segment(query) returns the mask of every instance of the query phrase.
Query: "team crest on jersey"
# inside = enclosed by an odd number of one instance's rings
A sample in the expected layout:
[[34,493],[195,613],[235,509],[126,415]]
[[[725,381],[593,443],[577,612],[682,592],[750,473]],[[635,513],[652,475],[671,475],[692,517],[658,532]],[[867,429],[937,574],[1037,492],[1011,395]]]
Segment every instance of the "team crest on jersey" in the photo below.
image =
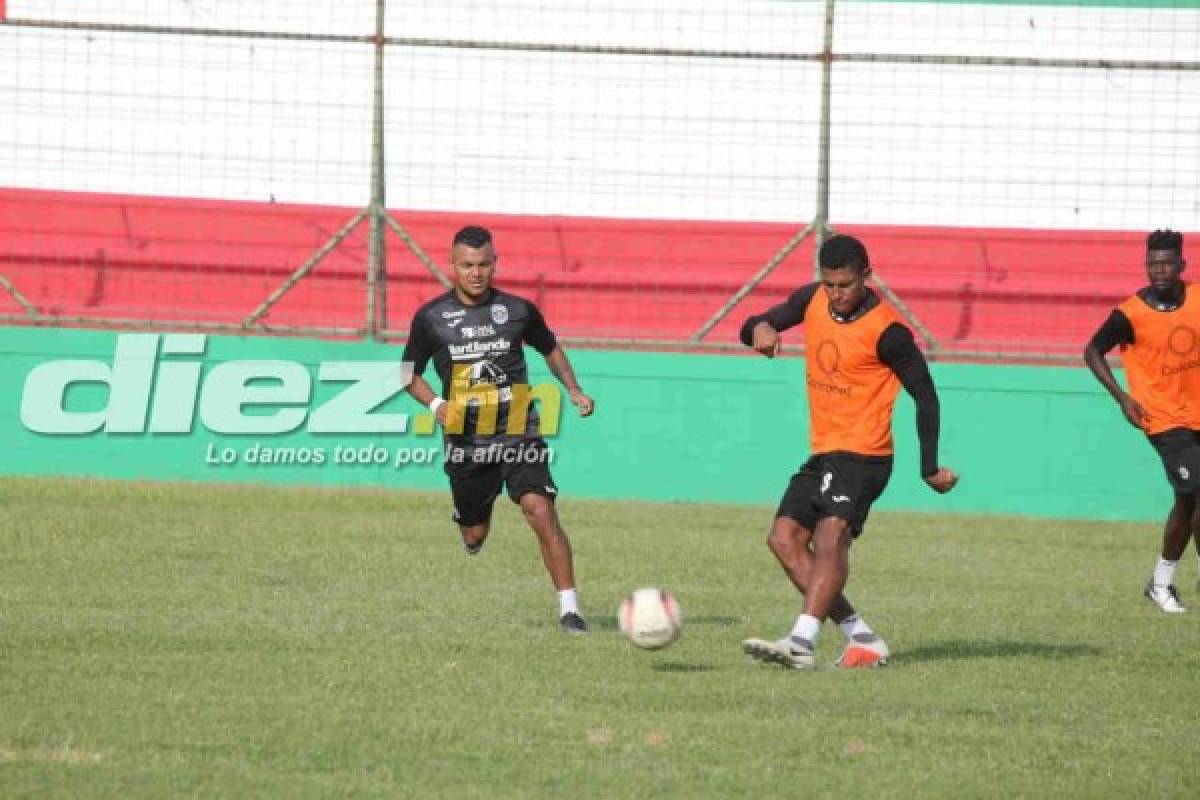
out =
[[508,309],[504,306],[500,304],[495,304],[490,307],[491,315],[493,322],[498,325],[502,325],[508,321],[509,317]]

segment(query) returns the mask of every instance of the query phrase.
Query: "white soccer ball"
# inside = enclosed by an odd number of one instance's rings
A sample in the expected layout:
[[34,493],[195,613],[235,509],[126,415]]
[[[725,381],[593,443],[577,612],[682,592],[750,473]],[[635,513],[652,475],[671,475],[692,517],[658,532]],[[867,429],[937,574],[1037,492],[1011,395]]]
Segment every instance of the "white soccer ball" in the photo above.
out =
[[681,634],[682,617],[680,607],[670,592],[656,588],[642,588],[634,591],[623,600],[618,610],[618,624],[621,631],[631,643],[642,649],[655,650],[665,648],[677,640]]

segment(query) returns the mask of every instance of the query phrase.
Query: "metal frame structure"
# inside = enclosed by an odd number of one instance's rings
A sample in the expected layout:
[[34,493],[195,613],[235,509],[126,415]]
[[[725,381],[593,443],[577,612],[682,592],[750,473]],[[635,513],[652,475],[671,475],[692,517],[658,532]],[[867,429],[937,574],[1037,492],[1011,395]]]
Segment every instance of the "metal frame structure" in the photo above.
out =
[[[451,287],[447,277],[386,207],[384,67],[387,49],[396,46],[568,54],[819,63],[821,69],[815,217],[790,239],[687,340],[563,337],[570,344],[600,347],[637,347],[671,350],[728,350],[734,346],[704,341],[707,334],[811,235],[816,251],[832,232],[829,222],[831,123],[830,110],[835,63],[869,63],[1200,72],[1200,60],[1187,61],[1050,58],[833,52],[836,0],[825,0],[822,47],[819,52],[750,51],[708,49],[555,44],[532,42],[386,36],[385,24],[386,0],[376,0],[375,32],[369,35],[309,34],[256,30],[101,23],[12,18],[0,20],[0,24],[12,27],[60,30],[364,44],[374,49],[371,177],[367,203],[239,323],[168,322],[42,313],[4,274],[0,274],[0,288],[20,305],[25,314],[0,314],[0,322],[142,329],[189,329],[215,333],[260,333],[337,336],[363,336],[378,340],[404,339],[408,332],[387,329],[386,234],[390,229],[443,286]],[[267,326],[261,318],[365,220],[370,226],[365,285],[364,322],[360,328]],[[874,283],[924,341],[931,358],[1048,363],[1067,361],[1067,356],[945,349],[877,273],[873,271]]]

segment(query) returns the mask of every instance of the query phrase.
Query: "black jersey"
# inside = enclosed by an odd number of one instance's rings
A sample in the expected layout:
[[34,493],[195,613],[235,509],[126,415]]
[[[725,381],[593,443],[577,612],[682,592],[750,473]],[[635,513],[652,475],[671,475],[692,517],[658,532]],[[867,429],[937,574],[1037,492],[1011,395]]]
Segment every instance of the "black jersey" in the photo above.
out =
[[556,338],[547,326],[541,313],[531,301],[493,288],[484,302],[473,306],[463,304],[452,290],[428,302],[415,313],[402,359],[413,362],[413,375],[422,374],[431,358],[442,385],[442,397],[449,397],[453,369],[458,366],[472,388],[484,385],[495,388],[498,407],[494,431],[478,431],[479,408],[469,404],[463,434],[446,437],[458,445],[485,445],[508,439],[539,434],[539,418],[535,407],[530,404],[524,434],[506,434],[513,385],[530,383],[522,346],[527,343],[545,356],[556,348]]

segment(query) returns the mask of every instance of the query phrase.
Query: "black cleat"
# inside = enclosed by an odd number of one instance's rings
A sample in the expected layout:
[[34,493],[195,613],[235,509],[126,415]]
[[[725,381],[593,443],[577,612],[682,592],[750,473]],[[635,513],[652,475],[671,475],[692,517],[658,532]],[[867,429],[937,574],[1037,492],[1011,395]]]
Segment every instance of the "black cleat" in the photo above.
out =
[[567,612],[560,617],[560,625],[563,631],[568,634],[582,634],[587,633],[587,625],[581,616],[575,612]]

